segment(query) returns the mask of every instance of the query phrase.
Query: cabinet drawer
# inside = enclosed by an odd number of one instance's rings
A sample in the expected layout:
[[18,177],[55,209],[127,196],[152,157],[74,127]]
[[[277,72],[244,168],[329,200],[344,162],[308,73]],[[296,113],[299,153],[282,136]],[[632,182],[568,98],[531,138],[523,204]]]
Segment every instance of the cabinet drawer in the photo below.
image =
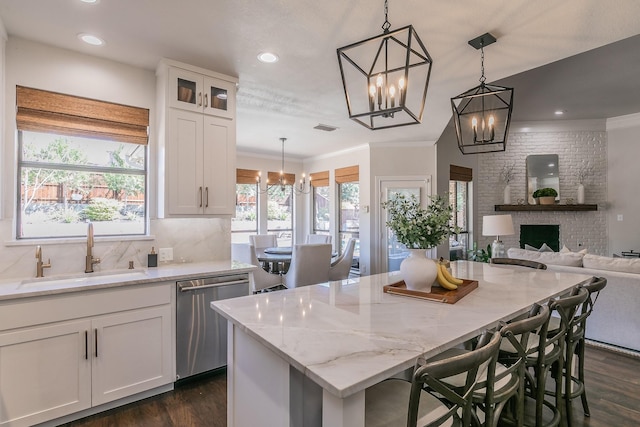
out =
[[95,290],[29,298],[4,303],[0,305],[0,331],[91,316],[165,304],[170,304],[175,287],[175,282],[166,282],[164,283]]

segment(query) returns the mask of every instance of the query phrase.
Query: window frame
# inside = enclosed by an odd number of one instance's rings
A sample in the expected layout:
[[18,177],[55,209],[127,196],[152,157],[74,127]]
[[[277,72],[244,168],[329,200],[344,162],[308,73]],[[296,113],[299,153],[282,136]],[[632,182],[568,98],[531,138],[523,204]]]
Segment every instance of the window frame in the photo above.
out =
[[[249,240],[248,235],[254,234],[258,234],[260,219],[259,204],[260,202],[259,185],[257,181],[252,182],[254,183],[248,183],[236,182],[236,213],[237,215],[238,197],[238,186],[240,185],[255,186],[255,191],[255,229],[249,230],[234,230],[233,227],[235,216],[232,218],[231,225],[232,241],[234,242],[233,235],[247,234],[247,238],[246,242],[250,241]],[[244,238],[239,240],[244,241]],[[239,243],[241,241],[236,241]]]
[[[74,172],[83,172],[100,175],[107,174],[141,176],[144,186],[142,193],[144,197],[144,214],[142,232],[135,233],[104,234],[96,230],[96,236],[107,237],[143,237],[149,235],[149,175],[148,170],[149,158],[148,145],[137,145],[144,150],[144,165],[142,169],[132,169],[102,166],[78,165],[50,162],[29,161],[23,159],[23,131],[18,129],[17,134],[16,190],[15,217],[15,239],[21,241],[62,239],[80,237],[84,236],[84,233],[74,234],[43,236],[23,236],[21,231],[23,227],[22,205],[23,169],[43,169]],[[37,132],[56,138],[65,135],[43,132]],[[119,141],[109,141],[132,146],[137,144]],[[99,145],[99,141],[107,141],[104,139],[91,139]]]
[[[150,204],[150,182],[149,167],[150,155],[148,143],[149,129],[149,109],[136,107],[16,85],[16,139],[14,144],[16,149],[15,214],[15,240],[48,240],[78,237],[74,229],[71,234],[57,235],[33,235],[25,237],[21,231],[24,219],[22,215],[23,173],[25,169],[37,169],[78,172],[100,175],[104,179],[104,174],[141,176],[144,190],[135,194],[142,194],[144,211],[142,231],[133,233],[102,233],[96,230],[96,235],[107,237],[120,237],[129,236],[135,238],[149,236]],[[102,141],[109,142],[109,146],[103,146],[103,153],[109,153],[115,144],[128,144],[124,147],[137,146],[130,154],[134,153],[142,145],[144,158],[141,167],[125,168],[120,164],[114,166],[66,163],[31,160],[24,160],[23,151],[25,147],[24,132],[31,132],[52,137],[47,148],[61,138],[82,138],[80,152],[88,154],[93,147],[88,148],[87,141],[98,144]],[[65,195],[57,195],[58,200],[63,197],[66,212],[68,200]],[[71,221],[75,224],[81,221]]]

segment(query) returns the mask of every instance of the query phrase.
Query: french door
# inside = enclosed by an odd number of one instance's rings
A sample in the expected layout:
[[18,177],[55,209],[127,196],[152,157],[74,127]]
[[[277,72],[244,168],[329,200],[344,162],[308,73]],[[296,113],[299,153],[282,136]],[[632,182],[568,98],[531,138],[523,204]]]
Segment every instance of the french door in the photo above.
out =
[[[387,211],[380,208],[378,217],[378,230],[377,237],[379,241],[378,248],[378,272],[397,271],[403,259],[407,257],[409,253],[404,245],[397,241],[395,234],[386,225],[388,218]],[[429,197],[431,194],[431,177],[384,177],[378,179],[379,189],[379,206],[395,194],[416,195],[420,201],[421,205],[426,208],[429,202]],[[428,255],[432,256],[428,251]]]

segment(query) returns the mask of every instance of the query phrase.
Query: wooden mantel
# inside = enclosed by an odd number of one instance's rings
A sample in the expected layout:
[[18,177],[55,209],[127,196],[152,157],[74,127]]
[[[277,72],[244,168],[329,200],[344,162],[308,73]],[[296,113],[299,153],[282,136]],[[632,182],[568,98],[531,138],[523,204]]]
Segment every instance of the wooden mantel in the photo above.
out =
[[495,205],[495,211],[539,211],[543,212],[558,211],[597,211],[598,207],[597,204],[563,204],[541,205],[524,204],[522,205],[514,204],[516,205]]

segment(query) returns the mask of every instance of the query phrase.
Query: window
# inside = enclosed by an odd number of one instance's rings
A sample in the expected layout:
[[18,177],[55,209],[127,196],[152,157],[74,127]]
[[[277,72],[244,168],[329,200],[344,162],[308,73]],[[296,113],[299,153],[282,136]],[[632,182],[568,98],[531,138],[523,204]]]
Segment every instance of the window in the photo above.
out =
[[86,221],[93,221],[95,236],[146,235],[147,215],[146,207],[148,110],[17,86],[16,90],[18,142],[18,181],[17,226],[16,235],[18,239],[86,236]]
[[[280,173],[268,172],[268,183],[276,183],[267,185],[267,233],[273,233],[277,235],[278,246],[292,246],[293,240],[293,186],[290,184],[279,184]],[[295,174],[284,174],[284,182],[295,183]]]
[[257,179],[259,171],[243,169],[237,169],[236,178],[236,207],[235,216],[231,221],[232,243],[249,243],[249,235],[258,234],[258,198],[258,184]]
[[449,236],[450,256],[450,260],[465,259],[469,248],[469,234],[470,208],[469,204],[470,196],[470,186],[472,179],[472,170],[468,168],[452,165],[450,165],[449,201],[454,210],[452,218],[451,225],[458,228],[458,234]]
[[339,209],[338,219],[339,227],[339,250],[341,254],[344,249],[349,239],[352,238],[356,239],[352,269],[359,271],[359,170],[359,166],[336,169],[336,182],[338,185]]
[[329,197],[329,171],[311,174],[311,184],[313,187],[313,234],[330,234],[330,210]]

